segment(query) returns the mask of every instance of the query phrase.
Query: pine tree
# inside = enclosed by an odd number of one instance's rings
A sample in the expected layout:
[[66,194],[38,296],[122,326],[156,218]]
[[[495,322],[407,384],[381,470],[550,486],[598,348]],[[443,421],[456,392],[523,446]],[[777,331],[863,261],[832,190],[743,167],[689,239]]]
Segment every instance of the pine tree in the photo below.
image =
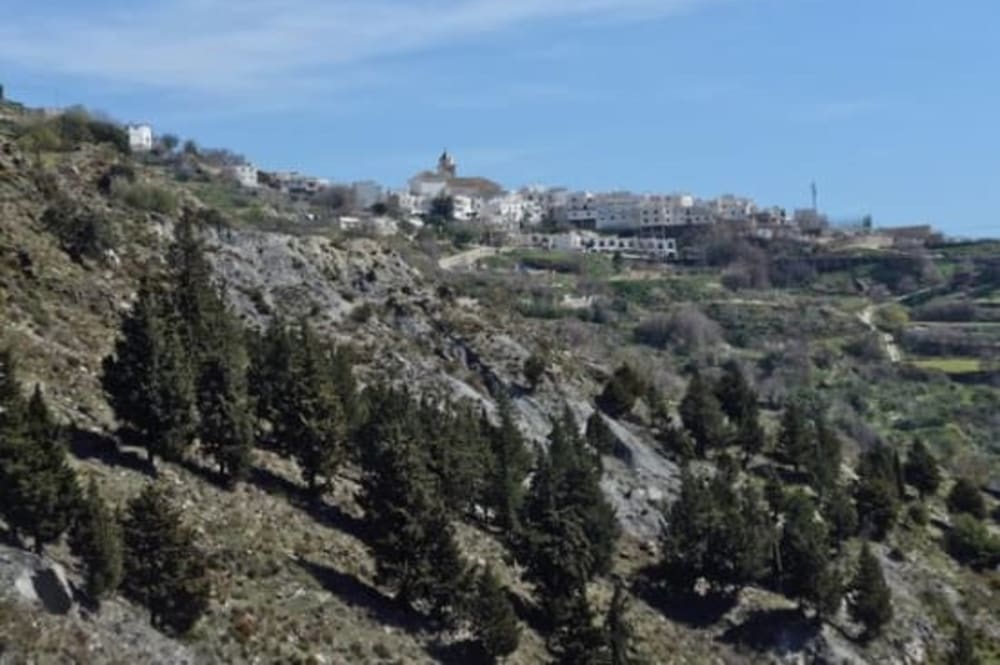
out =
[[16,361],[10,349],[2,349],[0,353],[0,514],[8,523],[8,527],[17,541],[18,536],[16,527],[10,524],[9,514],[17,502],[17,479],[20,473],[20,465],[28,445],[24,429],[24,421],[26,405],[18,380]]
[[488,493],[489,499],[488,503],[494,511],[496,522],[502,531],[508,535],[512,534],[518,526],[518,514],[522,504],[524,495],[523,484],[531,465],[531,458],[521,433],[514,420],[511,404],[503,394],[498,401],[498,409],[500,422],[498,428],[491,428],[492,434],[489,441],[492,454]]
[[823,499],[822,509],[824,521],[830,526],[830,531],[834,546],[838,549],[844,541],[856,534],[859,520],[857,510],[851,497],[843,488],[838,486]]
[[70,534],[70,543],[72,551],[83,562],[85,586],[88,596],[97,602],[114,593],[121,583],[123,570],[123,548],[120,528],[115,517],[101,497],[96,483],[92,477],[80,509],[79,514]]
[[814,432],[813,447],[806,457],[804,464],[814,488],[820,497],[824,497],[836,487],[839,479],[842,456],[842,444],[840,439],[826,421],[825,417],[821,412],[813,417],[812,430]]
[[816,505],[808,495],[800,490],[790,494],[785,500],[785,521],[783,526],[779,550],[780,558],[780,577],[783,590],[787,595],[807,601],[818,609],[835,604],[827,595],[834,590],[829,583],[830,547],[830,538],[826,524],[818,519]]
[[685,469],[682,478],[680,495],[667,511],[661,542],[663,557],[661,565],[665,581],[670,589],[683,594],[691,593],[697,580],[704,577],[717,593],[732,593],[747,584],[763,579],[774,544],[772,520],[759,493],[748,485],[739,491],[734,489],[731,479],[722,474],[709,481]]
[[417,418],[420,428],[420,436],[427,448],[430,469],[435,476],[443,499],[450,511],[458,515],[471,512],[476,503],[486,499],[490,459],[489,445],[476,414],[469,406],[448,404],[438,405],[426,400],[419,408]]
[[716,384],[714,391],[723,412],[732,423],[740,423],[755,417],[757,413],[757,396],[751,387],[738,363],[731,360],[724,364],[723,371]]
[[778,448],[784,459],[800,470],[804,467],[812,449],[813,432],[804,407],[798,400],[793,400],[786,407],[782,416],[778,438]]
[[253,428],[247,382],[247,357],[240,327],[231,313],[224,309],[217,309],[216,314],[221,320],[214,324],[219,332],[218,339],[201,360],[198,373],[198,386],[199,435],[203,445],[219,466],[220,473],[230,485],[246,478],[250,468],[253,442]]
[[596,624],[594,615],[584,591],[580,591],[567,600],[567,607],[565,616],[558,624],[553,637],[553,649],[557,665],[606,665],[608,658],[607,638],[602,627]]
[[639,665],[642,661],[635,656],[633,652],[634,630],[628,618],[629,606],[627,594],[624,583],[619,578],[615,583],[612,598],[605,619],[604,628],[608,644],[608,665]]
[[858,471],[860,478],[856,492],[857,511],[862,523],[862,531],[876,540],[882,540],[892,528],[898,515],[900,504],[900,498],[893,452],[885,446],[878,445],[874,447],[862,456]]
[[411,434],[402,428],[399,423],[392,423],[364,456],[363,495],[361,499],[369,526],[368,542],[376,561],[378,581],[394,589],[398,598],[404,603],[429,602],[437,614],[441,614],[458,601],[465,576],[465,565],[458,551],[448,513],[439,496],[426,462]]
[[295,343],[291,381],[285,388],[276,409],[275,432],[284,447],[288,449],[297,461],[311,497],[318,500],[330,478],[334,475],[347,453],[346,439],[347,425],[340,400],[333,385],[328,354],[316,338],[309,324],[302,321]]
[[856,575],[851,585],[853,594],[849,606],[852,617],[864,626],[866,638],[870,638],[879,634],[883,626],[892,620],[893,613],[890,589],[885,581],[881,565],[867,542],[861,552]]
[[907,458],[904,468],[905,479],[919,491],[921,498],[936,493],[941,483],[941,473],[937,462],[921,439],[916,439]]
[[168,459],[178,459],[191,442],[197,423],[194,378],[191,355],[183,347],[176,319],[172,317],[169,298],[148,282],[144,282],[140,287],[135,305],[122,321],[114,352],[104,360],[102,383],[118,419],[125,427],[128,436],[146,447],[151,462],[158,456]]
[[704,380],[699,371],[694,371],[679,409],[681,418],[685,427],[694,439],[698,456],[703,458],[710,449],[727,445],[728,439],[722,410],[709,384]]
[[968,514],[978,519],[984,519],[987,514],[987,508],[981,492],[974,482],[963,476],[957,480],[950,491],[947,498],[947,504],[950,511],[956,514]]
[[145,489],[128,503],[122,526],[124,549],[124,572],[122,591],[133,600],[143,605],[150,611],[153,625],[181,634],[188,632],[208,608],[211,589],[203,555],[195,545],[193,533],[182,522],[179,511],[172,505],[162,489],[154,485],[147,485]]
[[171,271],[172,303],[182,327],[181,333],[185,346],[192,354],[195,365],[200,365],[201,361],[210,354],[220,335],[219,325],[222,321],[218,315],[219,310],[225,307],[218,293],[212,285],[212,266],[206,258],[203,245],[197,235],[193,215],[185,214],[175,227],[174,240],[168,251],[167,261]]
[[562,419],[555,422],[549,438],[548,452],[540,461],[522,512],[523,532],[520,537],[519,557],[526,568],[526,577],[534,583],[550,616],[558,623],[570,597],[581,592],[594,576],[608,572],[619,530],[613,510],[606,500],[599,486],[600,475],[599,458],[586,448],[571,414],[567,410]]
[[2,509],[9,526],[16,533],[25,533],[33,538],[35,551],[41,555],[45,545],[58,539],[73,522],[80,503],[80,492],[75,473],[68,464],[66,447],[61,430],[54,421],[38,386],[25,407],[21,434],[13,433],[13,456],[5,462],[5,481],[9,486],[5,493],[10,502]]
[[520,641],[521,631],[514,609],[492,568],[487,567],[477,577],[474,597],[471,602],[470,612],[473,632],[485,652],[492,660],[501,659],[516,651]]
[[[252,346],[251,365],[248,379],[250,392],[256,405],[258,418],[266,421],[274,428],[277,424],[284,407],[282,403],[294,383],[293,368],[293,343],[286,324],[280,317],[276,316],[271,319],[267,329],[258,342]],[[277,443],[282,443],[278,438]]]

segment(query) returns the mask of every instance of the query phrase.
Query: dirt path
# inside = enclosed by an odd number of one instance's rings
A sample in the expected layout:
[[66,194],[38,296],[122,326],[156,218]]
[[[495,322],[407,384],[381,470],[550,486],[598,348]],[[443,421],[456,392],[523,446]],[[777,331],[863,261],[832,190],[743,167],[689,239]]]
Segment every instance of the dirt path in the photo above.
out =
[[873,304],[869,304],[863,311],[858,314],[858,317],[866,327],[878,335],[885,350],[891,362],[895,364],[901,362],[902,358],[902,352],[891,334],[881,332],[874,323],[874,314],[877,307]]
[[494,255],[503,250],[499,248],[484,246],[470,249],[460,253],[439,259],[438,266],[444,270],[452,270],[471,267],[480,260]]

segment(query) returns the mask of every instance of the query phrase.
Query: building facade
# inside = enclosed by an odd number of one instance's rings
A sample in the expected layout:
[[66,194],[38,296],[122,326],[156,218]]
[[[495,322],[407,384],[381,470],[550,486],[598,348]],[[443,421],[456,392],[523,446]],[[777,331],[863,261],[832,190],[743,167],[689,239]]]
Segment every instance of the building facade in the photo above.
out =
[[153,131],[151,126],[147,124],[134,124],[126,127],[130,149],[134,152],[150,152],[153,148]]

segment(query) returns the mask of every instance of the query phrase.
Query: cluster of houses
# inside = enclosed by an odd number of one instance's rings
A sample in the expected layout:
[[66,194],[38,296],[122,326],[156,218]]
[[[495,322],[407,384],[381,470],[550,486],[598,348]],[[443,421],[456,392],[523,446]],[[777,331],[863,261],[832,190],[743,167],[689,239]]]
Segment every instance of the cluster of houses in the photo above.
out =
[[[342,184],[296,172],[264,172],[248,162],[229,165],[224,169],[231,179],[246,188],[266,187],[308,200],[333,186],[349,191],[352,211],[346,221],[364,220],[379,203],[418,227],[437,211],[440,201],[447,198],[453,219],[502,231],[514,242],[549,249],[646,255],[669,259],[677,257],[678,247],[672,236],[678,229],[722,225],[762,239],[820,237],[830,228],[829,220],[814,207],[794,210],[790,215],[785,208],[760,206],[751,198],[728,194],[705,200],[689,194],[572,191],[567,188],[532,186],[509,192],[490,178],[460,175],[455,159],[445,150],[440,156],[435,169],[418,172],[400,190],[390,190],[371,180]],[[127,125],[130,145],[135,152],[150,152],[156,145],[152,129],[148,124]],[[923,241],[928,232],[921,226],[919,232],[906,235],[904,242]],[[886,236],[887,244],[900,245],[901,238]],[[565,229],[558,233],[541,233],[543,227]]]

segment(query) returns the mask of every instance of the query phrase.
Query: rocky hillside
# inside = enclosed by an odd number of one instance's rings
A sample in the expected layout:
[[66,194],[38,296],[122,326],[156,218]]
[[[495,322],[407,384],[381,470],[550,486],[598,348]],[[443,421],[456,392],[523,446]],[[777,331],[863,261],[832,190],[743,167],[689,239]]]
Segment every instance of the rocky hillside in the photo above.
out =
[[[424,616],[397,603],[375,583],[374,562],[361,536],[364,513],[357,501],[358,469],[345,469],[322,504],[305,501],[294,463],[267,451],[256,451],[251,479],[231,492],[217,487],[198,461],[161,465],[160,481],[170,487],[207,553],[214,588],[208,614],[183,641],[162,636],[149,628],[141,610],[120,599],[93,610],[78,601],[79,565],[64,547],[52,548],[44,560],[12,548],[0,547],[0,662],[37,662],[308,662],[312,663],[465,662],[460,646],[468,635],[441,630]],[[456,293],[462,281],[412,257],[423,250],[404,239],[351,238],[331,233],[276,233],[225,223],[205,226],[204,236],[217,280],[247,327],[261,329],[276,312],[288,319],[308,318],[321,334],[353,349],[361,384],[389,379],[418,393],[473,401],[492,414],[501,395],[510,397],[521,430],[532,443],[544,446],[554,416],[568,407],[582,427],[619,358],[567,343],[501,303]],[[17,351],[26,385],[41,384],[72,435],[73,464],[82,476],[96,477],[105,496],[120,504],[151,480],[139,451],[113,441],[114,419],[100,387],[101,361],[111,350],[121,314],[131,306],[142,274],[161,268],[177,219],[209,209],[194,189],[172,177],[162,166],[122,156],[105,146],[86,143],[71,151],[33,151],[16,135],[27,118],[7,108],[0,131],[0,344]],[[968,622],[985,643],[1000,637],[994,577],[958,566],[938,546],[950,520],[942,502],[933,502],[927,529],[901,529],[875,549],[893,594],[895,618],[883,637],[866,644],[850,638],[845,609],[825,625],[801,617],[794,601],[765,589],[745,588],[733,606],[707,624],[690,621],[681,608],[666,607],[636,586],[631,611],[637,645],[650,663],[816,662],[901,663],[943,662],[955,620]],[[634,576],[656,560],[663,507],[676,497],[681,475],[678,458],[665,454],[641,405],[620,419],[603,416],[615,441],[604,461],[603,487],[623,528],[614,563],[615,575]],[[457,525],[462,549],[473,561],[490,561],[524,607],[531,606],[531,590],[504,544],[490,531],[465,523]],[[81,256],[57,219],[67,206],[75,219],[99,219],[99,250]],[[547,662],[545,640],[529,620],[512,663]],[[544,375],[532,389],[523,370],[528,357],[541,353],[549,360]],[[598,608],[607,606],[612,580],[600,579],[591,590]]]

